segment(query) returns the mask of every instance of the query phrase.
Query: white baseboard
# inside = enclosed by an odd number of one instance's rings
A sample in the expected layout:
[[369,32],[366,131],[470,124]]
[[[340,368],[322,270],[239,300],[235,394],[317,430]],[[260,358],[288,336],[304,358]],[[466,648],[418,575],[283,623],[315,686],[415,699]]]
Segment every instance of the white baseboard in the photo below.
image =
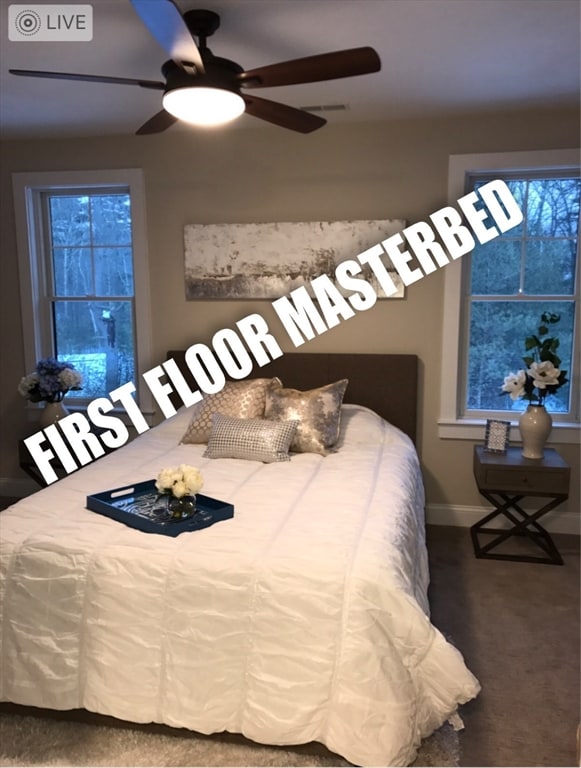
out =
[[[460,527],[469,527],[476,523],[493,510],[492,506],[488,507],[434,504],[428,504],[426,508],[426,523],[434,525],[446,525]],[[564,507],[558,508],[550,512],[539,521],[549,532],[580,535],[580,515]],[[494,527],[509,527],[508,519],[499,517],[494,520]],[[532,513],[533,509],[526,509],[527,512]]]
[[21,498],[28,496],[37,491],[40,490],[40,485],[30,478],[14,478],[0,477],[0,496],[5,496]]

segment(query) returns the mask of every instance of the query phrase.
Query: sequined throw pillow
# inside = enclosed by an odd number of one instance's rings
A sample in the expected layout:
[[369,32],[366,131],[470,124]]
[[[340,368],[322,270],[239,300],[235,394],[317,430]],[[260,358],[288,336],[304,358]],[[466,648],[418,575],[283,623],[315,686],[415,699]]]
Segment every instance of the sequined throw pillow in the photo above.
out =
[[266,397],[265,418],[277,421],[299,421],[296,432],[290,448],[291,452],[327,454],[337,441],[339,435],[341,408],[343,399],[348,383],[347,378],[306,392],[282,387],[268,391]]
[[241,419],[233,418],[217,413],[212,417],[212,429],[204,456],[211,459],[226,458],[231,458],[260,461],[266,463],[290,461],[289,448],[297,427],[297,422],[279,422],[262,419]]
[[213,414],[218,412],[229,417],[246,419],[263,417],[264,413],[266,392],[270,387],[280,387],[282,382],[277,378],[259,378],[239,381],[228,381],[220,392],[203,396],[203,400],[192,407],[192,415],[188,427],[181,440],[182,443],[206,443],[210,436]]

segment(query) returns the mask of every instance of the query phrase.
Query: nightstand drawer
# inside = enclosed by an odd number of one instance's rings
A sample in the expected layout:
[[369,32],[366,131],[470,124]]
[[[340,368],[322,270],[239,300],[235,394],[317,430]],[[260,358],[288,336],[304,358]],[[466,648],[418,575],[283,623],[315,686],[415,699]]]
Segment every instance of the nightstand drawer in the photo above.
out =
[[555,493],[568,493],[569,474],[567,470],[544,471],[540,469],[536,472],[529,470],[487,468],[482,479],[482,487],[493,490],[524,491]]

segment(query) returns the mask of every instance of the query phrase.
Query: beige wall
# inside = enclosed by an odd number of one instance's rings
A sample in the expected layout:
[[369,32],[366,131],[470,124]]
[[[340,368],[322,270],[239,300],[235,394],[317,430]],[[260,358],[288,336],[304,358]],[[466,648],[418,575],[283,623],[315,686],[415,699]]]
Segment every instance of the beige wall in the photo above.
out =
[[[28,432],[24,402],[15,391],[24,368],[10,172],[136,167],[145,170],[154,349],[154,362],[164,360],[166,349],[208,340],[213,332],[254,311],[263,314],[273,329],[277,322],[268,302],[185,302],[183,282],[183,226],[189,223],[403,218],[413,223],[447,203],[447,171],[449,154],[564,148],[579,145],[578,108],[460,116],[452,118],[324,127],[322,131],[305,137],[272,127],[202,133],[175,130],[156,137],[122,136],[84,139],[8,142],[2,144],[0,300],[0,478],[23,477],[15,456],[17,439]],[[406,300],[384,301],[302,347],[301,351],[413,352],[421,358],[420,449],[429,501],[433,504],[481,505],[471,473],[472,444],[468,441],[440,440],[437,434],[441,366],[440,361],[444,273],[442,269],[408,288]],[[579,446],[558,447],[575,468],[569,510],[579,509]],[[286,352],[292,350],[282,331],[276,336]]]

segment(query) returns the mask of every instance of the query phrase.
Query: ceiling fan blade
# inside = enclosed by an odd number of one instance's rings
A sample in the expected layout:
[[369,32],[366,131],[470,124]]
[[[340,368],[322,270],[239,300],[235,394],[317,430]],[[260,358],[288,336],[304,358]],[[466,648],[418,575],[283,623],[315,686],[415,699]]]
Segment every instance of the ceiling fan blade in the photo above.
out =
[[136,135],[143,135],[159,133],[164,131],[176,123],[178,119],[165,110],[161,110],[151,118],[136,131]]
[[380,58],[374,49],[370,47],[360,47],[297,59],[257,68],[241,73],[238,78],[241,84],[248,88],[261,88],[323,81],[372,73],[380,70],[381,66]]
[[105,76],[89,75],[73,73],[42,71],[30,70],[10,69],[9,72],[15,75],[40,78],[89,82],[129,85],[134,85],[146,88],[158,90],[165,90],[165,84],[159,81],[124,78]]
[[133,7],[151,34],[168,54],[172,60],[181,66],[185,63],[193,64],[199,72],[204,73],[205,69],[200,52],[189,30],[179,9],[172,0],[130,0]]
[[243,98],[246,105],[246,113],[279,126],[302,133],[309,133],[325,125],[327,121],[316,115],[284,104],[244,94]]

